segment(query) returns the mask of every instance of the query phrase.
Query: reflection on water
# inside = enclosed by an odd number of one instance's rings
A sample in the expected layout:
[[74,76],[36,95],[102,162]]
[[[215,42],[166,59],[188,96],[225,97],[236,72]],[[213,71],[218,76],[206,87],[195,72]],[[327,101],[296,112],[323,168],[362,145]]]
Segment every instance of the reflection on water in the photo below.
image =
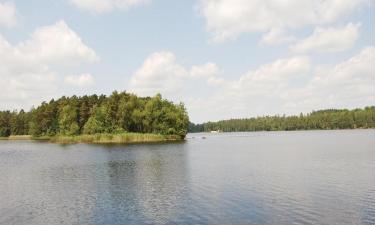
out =
[[[186,159],[184,155],[187,152],[181,151],[176,158],[175,152],[170,155],[165,155],[164,151],[176,151],[176,144],[172,145],[150,145],[146,146],[147,154],[141,153],[138,146],[131,146],[129,153],[130,159],[119,160],[119,155],[116,155],[121,151],[122,147],[118,147],[109,151],[113,153],[108,155],[108,162],[107,166],[110,185],[108,188],[111,199],[112,209],[118,207],[123,211],[119,216],[118,220],[125,220],[123,222],[129,222],[128,218],[120,216],[124,214],[129,215],[135,215],[138,213],[146,222],[158,224],[164,224],[170,221],[175,221],[183,211],[182,209],[186,193],[185,189],[188,179],[186,176]],[[183,150],[183,145],[179,147]],[[112,223],[114,221],[104,221]]]
[[222,134],[199,134],[189,135],[187,141],[182,143],[135,145],[58,145],[25,141],[15,142],[0,142],[0,224],[194,224],[375,224],[375,218],[375,134],[374,130],[349,131],[273,132]]

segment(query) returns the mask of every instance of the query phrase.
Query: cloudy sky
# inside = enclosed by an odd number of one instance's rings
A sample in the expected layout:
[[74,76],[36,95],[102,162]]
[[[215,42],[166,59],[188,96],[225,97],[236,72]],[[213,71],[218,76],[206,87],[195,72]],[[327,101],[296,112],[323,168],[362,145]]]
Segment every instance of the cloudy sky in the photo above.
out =
[[195,122],[271,114],[292,114],[327,108],[355,108],[375,104],[375,0],[188,0],[184,1],[162,0],[0,0],[0,93],[0,109],[27,109],[44,101],[64,95],[109,94],[114,90],[133,92],[143,96],[160,92],[163,96],[176,102],[184,102],[189,112],[191,120]]

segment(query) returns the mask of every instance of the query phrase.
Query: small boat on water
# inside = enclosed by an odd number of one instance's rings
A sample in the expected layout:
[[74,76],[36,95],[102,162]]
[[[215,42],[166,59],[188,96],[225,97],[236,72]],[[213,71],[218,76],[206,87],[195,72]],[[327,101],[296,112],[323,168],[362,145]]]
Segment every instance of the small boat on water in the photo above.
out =
[[210,131],[210,133],[220,133],[220,130],[212,130],[214,131]]

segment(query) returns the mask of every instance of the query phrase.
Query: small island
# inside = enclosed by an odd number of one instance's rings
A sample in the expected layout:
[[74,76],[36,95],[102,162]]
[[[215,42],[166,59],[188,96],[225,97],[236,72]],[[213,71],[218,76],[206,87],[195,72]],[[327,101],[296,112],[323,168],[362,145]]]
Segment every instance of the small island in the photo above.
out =
[[62,97],[57,100],[52,99],[48,103],[44,102],[39,106],[27,112],[23,110],[17,111],[0,111],[0,140],[44,140],[56,143],[138,143],[172,141],[184,140],[188,130],[189,118],[186,109],[182,103],[176,104],[163,98],[159,93],[153,97],[139,97],[134,94],[114,91],[110,96],[100,95]]

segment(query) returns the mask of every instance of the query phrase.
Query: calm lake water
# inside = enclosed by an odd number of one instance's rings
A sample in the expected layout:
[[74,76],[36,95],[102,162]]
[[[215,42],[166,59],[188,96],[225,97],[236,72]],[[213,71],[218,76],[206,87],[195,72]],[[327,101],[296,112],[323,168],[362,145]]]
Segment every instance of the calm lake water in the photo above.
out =
[[239,224],[375,224],[375,130],[355,130],[349,131],[271,132],[216,134],[191,134],[185,142],[162,144],[128,145],[61,145],[24,141],[0,141],[0,224],[12,225],[73,224]]

